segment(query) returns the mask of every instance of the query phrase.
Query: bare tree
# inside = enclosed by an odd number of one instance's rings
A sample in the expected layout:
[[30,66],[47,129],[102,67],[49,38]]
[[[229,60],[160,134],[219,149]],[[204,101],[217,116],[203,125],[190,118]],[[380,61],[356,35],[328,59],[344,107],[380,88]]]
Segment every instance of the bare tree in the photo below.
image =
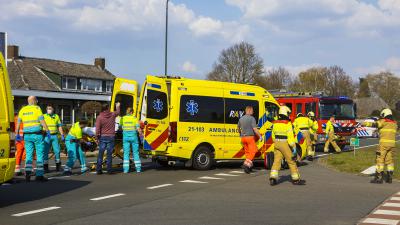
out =
[[355,94],[355,86],[350,76],[346,74],[346,72],[340,67],[335,65],[328,68],[327,73],[328,71],[328,76],[327,89],[326,91],[329,95],[336,96],[344,95],[353,97]]
[[391,108],[395,108],[396,103],[399,101],[400,97],[400,78],[390,72],[379,72],[381,73],[367,75],[366,79],[367,79],[372,91],[378,94]]
[[239,83],[254,83],[258,80],[263,73],[263,69],[264,67],[262,58],[256,54],[254,46],[250,44],[245,42],[240,42],[242,43],[236,44],[229,48],[222,51],[219,57],[217,62],[213,66],[213,70],[207,75],[207,79]]
[[256,83],[261,86],[267,89],[267,90],[280,89],[284,89],[288,88],[288,87],[292,81],[292,77],[289,71],[286,69],[282,67],[277,67],[279,68],[274,68],[267,71],[265,76],[261,76],[260,79],[256,80]]

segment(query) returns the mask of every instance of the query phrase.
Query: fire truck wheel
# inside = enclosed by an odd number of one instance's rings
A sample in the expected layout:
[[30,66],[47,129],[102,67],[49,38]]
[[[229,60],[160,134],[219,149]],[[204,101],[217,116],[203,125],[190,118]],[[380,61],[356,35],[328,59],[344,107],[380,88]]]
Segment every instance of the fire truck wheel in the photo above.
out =
[[213,166],[214,162],[212,151],[208,146],[202,145],[198,147],[197,148],[193,155],[193,168],[197,170],[209,170]]
[[264,159],[264,163],[265,169],[269,170],[273,167],[272,166],[274,160],[274,156],[273,152],[268,152],[267,154],[266,152]]

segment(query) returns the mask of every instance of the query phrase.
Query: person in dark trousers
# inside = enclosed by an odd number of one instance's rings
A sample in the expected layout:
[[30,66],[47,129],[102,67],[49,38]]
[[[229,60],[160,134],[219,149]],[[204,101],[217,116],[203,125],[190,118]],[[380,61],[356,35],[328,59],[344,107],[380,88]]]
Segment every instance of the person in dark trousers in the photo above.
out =
[[115,141],[115,125],[116,117],[118,117],[120,113],[120,103],[116,103],[116,109],[114,112],[110,112],[110,107],[107,103],[102,105],[102,111],[99,115],[96,120],[96,133],[97,139],[99,143],[99,151],[98,155],[96,171],[98,175],[102,174],[102,168],[104,151],[107,150],[107,173],[112,175],[112,157]]

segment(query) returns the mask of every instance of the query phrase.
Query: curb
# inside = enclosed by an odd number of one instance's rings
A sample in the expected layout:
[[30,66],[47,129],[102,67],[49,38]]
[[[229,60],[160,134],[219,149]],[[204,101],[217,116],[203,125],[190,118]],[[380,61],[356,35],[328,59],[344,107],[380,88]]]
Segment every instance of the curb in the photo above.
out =
[[400,192],[397,192],[386,200],[376,208],[368,215],[362,219],[356,224],[360,225],[383,224],[392,225],[399,225],[400,223]]

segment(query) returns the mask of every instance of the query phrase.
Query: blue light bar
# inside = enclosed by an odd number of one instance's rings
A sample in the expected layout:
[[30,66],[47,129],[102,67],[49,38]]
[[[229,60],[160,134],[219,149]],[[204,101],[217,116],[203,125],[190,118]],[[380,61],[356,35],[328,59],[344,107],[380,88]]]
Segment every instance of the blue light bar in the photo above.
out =
[[154,88],[161,89],[161,85],[155,84],[153,84],[149,83],[148,86]]
[[235,95],[250,96],[255,96],[255,93],[249,92],[244,92],[234,91],[230,91],[230,94]]

